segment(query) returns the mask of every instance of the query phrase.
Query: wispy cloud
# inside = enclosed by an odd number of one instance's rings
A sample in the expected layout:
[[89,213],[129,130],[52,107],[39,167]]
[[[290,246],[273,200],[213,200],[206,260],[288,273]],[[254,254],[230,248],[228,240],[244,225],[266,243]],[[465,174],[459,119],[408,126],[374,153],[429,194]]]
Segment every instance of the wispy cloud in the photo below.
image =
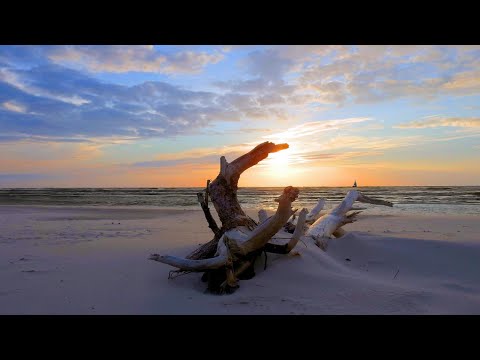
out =
[[42,97],[47,99],[51,99],[74,105],[79,106],[84,104],[88,104],[90,101],[82,98],[78,95],[66,96],[61,93],[50,92],[47,88],[43,87],[39,87],[22,80],[19,75],[23,72],[17,72],[17,73],[5,68],[0,68],[0,81],[12,86],[17,89],[29,95],[32,95],[36,97]]
[[324,141],[323,147],[330,149],[365,149],[378,151],[383,150],[393,149],[401,147],[407,147],[426,140],[424,136],[391,136],[387,138],[375,136],[350,136],[346,134],[342,135],[338,135]]
[[187,164],[218,164],[221,156],[225,156],[229,163],[253,148],[248,144],[240,144],[235,145],[218,147],[198,148],[192,150],[170,153],[165,153],[156,155],[154,160],[133,163],[131,166],[138,167],[163,167]]
[[[290,146],[286,153],[284,161],[294,166],[310,163],[310,165],[334,162],[338,165],[347,164],[350,159],[380,156],[386,151],[402,147],[408,147],[426,140],[424,136],[393,136],[385,137],[370,135],[350,135],[368,122],[373,122],[373,118],[364,117],[352,118],[311,122],[289,128],[281,132],[262,137],[277,142],[287,142]],[[267,159],[265,165],[275,161]]]
[[26,107],[24,105],[11,101],[7,101],[2,104],[3,108],[9,111],[20,113],[26,113],[27,111]]
[[[349,150],[338,152],[333,152],[332,149],[326,149],[324,150],[310,151],[294,155],[292,161],[288,162],[294,166],[309,163],[310,166],[318,164],[318,165],[322,165],[333,162],[337,165],[344,165],[346,161],[351,159],[381,155],[382,153],[378,151],[355,151]],[[327,152],[330,150],[332,152]]]
[[460,72],[456,74],[448,81],[442,84],[442,89],[448,91],[457,91],[463,93],[478,93],[480,90],[480,69],[473,69],[475,70]]
[[201,72],[206,65],[215,64],[224,59],[224,55],[220,50],[210,52],[202,51],[194,51],[187,48],[176,51],[163,52],[150,45],[111,45],[107,46],[85,45],[76,45],[74,46],[56,46],[44,47],[45,54],[52,62],[94,72],[110,72],[114,73],[133,72],[145,72],[169,74],[193,74]]
[[462,132],[457,132],[453,135],[437,137],[433,138],[429,138],[428,141],[433,142],[441,142],[448,141],[463,140],[461,139],[480,137],[480,131],[475,128],[470,128],[474,131]]
[[349,118],[345,119],[329,120],[310,122],[306,123],[296,126],[290,128],[282,132],[264,136],[265,139],[277,139],[280,141],[287,141],[291,139],[295,139],[304,137],[308,137],[321,132],[332,131],[347,127],[352,124],[364,122],[373,119],[366,117],[361,117],[359,118]]
[[432,128],[439,127],[480,127],[480,117],[445,117],[435,116],[400,124],[393,127],[396,127],[394,128],[409,129]]
[[243,127],[236,129],[220,130],[216,130],[208,128],[207,128],[200,134],[207,135],[233,135],[244,134],[249,133],[247,134],[252,134],[271,133],[272,131],[273,130],[266,128]]

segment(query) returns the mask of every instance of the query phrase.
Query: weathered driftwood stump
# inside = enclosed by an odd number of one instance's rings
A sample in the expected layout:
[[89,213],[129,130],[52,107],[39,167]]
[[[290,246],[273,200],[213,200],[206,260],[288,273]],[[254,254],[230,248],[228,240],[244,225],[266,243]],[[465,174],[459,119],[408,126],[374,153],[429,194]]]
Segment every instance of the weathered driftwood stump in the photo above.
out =
[[[286,187],[281,195],[274,200],[278,203],[277,211],[269,218],[265,210],[259,210],[259,223],[245,214],[237,199],[238,182],[241,174],[246,170],[266,158],[268,154],[288,148],[287,144],[275,144],[268,141],[259,145],[249,152],[230,163],[222,156],[220,160],[220,172],[213,182],[208,181],[205,194],[197,193],[198,199],[210,228],[214,234],[213,239],[194,251],[185,258],[181,258],[167,255],[152,254],[149,258],[178,268],[177,272],[205,272],[201,279],[208,283],[208,290],[215,293],[230,293],[238,288],[238,279],[249,279],[255,275],[254,264],[257,257],[263,252],[287,254],[293,249],[301,238],[313,240],[321,249],[326,250],[328,239],[341,236],[346,232],[340,227],[355,220],[358,212],[347,215],[355,201],[360,201],[391,206],[389,202],[368,198],[355,190],[349,192],[341,204],[330,213],[320,217],[320,213],[326,200],[320,199],[317,205],[309,213],[306,208],[301,210],[297,218],[291,204],[297,199],[300,190],[291,186]],[[222,224],[219,228],[210,212],[208,204],[209,196]],[[278,244],[278,239],[283,239],[282,243]]]

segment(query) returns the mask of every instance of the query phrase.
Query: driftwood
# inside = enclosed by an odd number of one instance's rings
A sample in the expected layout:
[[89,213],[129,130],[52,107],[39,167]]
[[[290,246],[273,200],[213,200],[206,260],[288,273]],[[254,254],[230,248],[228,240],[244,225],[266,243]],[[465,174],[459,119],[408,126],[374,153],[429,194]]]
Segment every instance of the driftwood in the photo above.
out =
[[393,206],[392,202],[370,198],[362,194],[357,190],[350,190],[347,194],[343,201],[335,208],[327,214],[322,216],[311,225],[305,235],[306,238],[310,238],[314,240],[315,244],[325,251],[329,240],[333,237],[340,237],[344,235],[346,231],[341,227],[346,224],[351,223],[357,220],[357,215],[362,211],[355,211],[349,214],[346,214],[353,209],[352,208],[355,201],[387,206]]
[[[237,200],[238,181],[243,172],[267,157],[271,153],[286,149],[289,145],[266,142],[257,146],[249,152],[230,163],[222,156],[220,160],[220,172],[213,182],[208,181],[205,194],[198,192],[197,196],[208,224],[214,235],[213,239],[200,247],[184,258],[166,255],[153,254],[148,258],[178,268],[177,272],[203,272],[202,280],[208,283],[208,290],[215,293],[231,293],[238,288],[238,279],[249,279],[255,275],[254,266],[256,258],[263,252],[282,254],[288,254],[300,241],[311,240],[323,250],[327,249],[328,239],[341,236],[345,233],[342,226],[355,220],[359,212],[348,213],[355,201],[392,206],[390,202],[368,198],[356,190],[350,191],[342,202],[328,214],[320,216],[325,203],[325,199],[319,199],[318,204],[309,212],[304,208],[297,214],[292,205],[299,195],[299,190],[291,186],[286,187],[281,195],[274,200],[279,203],[276,211],[270,218],[265,210],[260,210],[258,214],[258,222],[246,215]],[[221,228],[216,224],[208,205],[209,197],[221,222]]]

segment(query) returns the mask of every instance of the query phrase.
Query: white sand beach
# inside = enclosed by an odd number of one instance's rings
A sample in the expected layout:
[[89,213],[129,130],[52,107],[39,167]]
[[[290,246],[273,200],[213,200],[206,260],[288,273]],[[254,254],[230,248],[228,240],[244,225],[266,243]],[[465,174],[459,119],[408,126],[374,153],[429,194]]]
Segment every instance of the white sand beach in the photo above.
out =
[[[199,273],[188,274],[171,280],[167,279],[170,266],[147,260],[150,253],[159,253],[183,256],[213,237],[201,210],[187,210],[140,208],[56,207],[1,205],[0,213],[0,314],[290,314],[480,314],[480,219],[478,215],[370,215],[365,211],[356,223],[345,225],[348,235],[331,241],[327,252],[323,252],[312,243],[299,243],[295,249],[298,255],[268,255],[267,269],[263,270],[264,256],[257,260],[254,279],[239,281],[240,287],[234,294],[219,296],[205,293],[206,284],[201,282]],[[249,215],[256,218],[256,211],[248,211]]]

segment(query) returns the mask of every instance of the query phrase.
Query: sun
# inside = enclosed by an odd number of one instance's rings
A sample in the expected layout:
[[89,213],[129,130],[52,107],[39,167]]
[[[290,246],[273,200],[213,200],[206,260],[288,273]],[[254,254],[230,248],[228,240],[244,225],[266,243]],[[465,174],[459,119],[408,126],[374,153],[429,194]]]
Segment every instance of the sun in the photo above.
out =
[[291,160],[289,152],[284,150],[285,151],[280,151],[276,153],[269,154],[267,166],[268,166],[268,171],[272,176],[279,177],[283,177],[288,176],[289,172],[289,165]]

